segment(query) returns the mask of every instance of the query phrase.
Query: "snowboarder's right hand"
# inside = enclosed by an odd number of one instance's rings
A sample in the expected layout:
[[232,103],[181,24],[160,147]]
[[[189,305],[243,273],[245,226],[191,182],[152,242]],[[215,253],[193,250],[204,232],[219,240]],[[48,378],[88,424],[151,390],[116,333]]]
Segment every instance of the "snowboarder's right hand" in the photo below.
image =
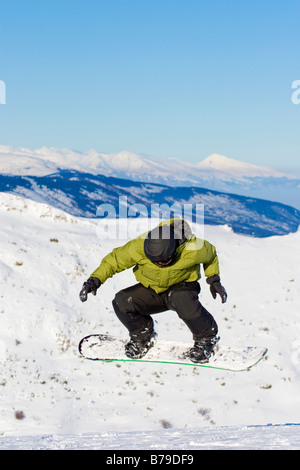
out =
[[99,279],[95,277],[91,277],[85,282],[84,283],[79,295],[81,301],[84,302],[87,300],[89,292],[96,296],[97,290],[100,287],[101,283]]

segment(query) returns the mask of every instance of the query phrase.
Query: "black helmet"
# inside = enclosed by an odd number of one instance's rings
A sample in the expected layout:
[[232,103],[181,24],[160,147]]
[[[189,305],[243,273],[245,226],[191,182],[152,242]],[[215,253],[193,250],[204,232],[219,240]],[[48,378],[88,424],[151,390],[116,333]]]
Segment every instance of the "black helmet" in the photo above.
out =
[[144,245],[144,250],[145,254],[149,260],[156,264],[160,266],[166,266],[171,264],[174,260],[177,246],[177,242],[175,238],[173,228],[169,225],[163,225],[155,228],[149,232],[145,240]]

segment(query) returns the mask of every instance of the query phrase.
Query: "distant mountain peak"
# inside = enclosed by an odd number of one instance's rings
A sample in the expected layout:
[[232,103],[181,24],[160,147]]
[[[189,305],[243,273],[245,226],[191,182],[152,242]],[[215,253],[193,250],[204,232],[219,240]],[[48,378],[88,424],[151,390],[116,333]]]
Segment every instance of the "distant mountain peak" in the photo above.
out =
[[232,162],[236,163],[237,161],[233,159],[226,156],[219,154],[216,153],[212,154],[206,158],[201,162],[200,161],[200,165],[225,165],[232,164]]
[[268,167],[256,165],[244,162],[222,155],[215,153],[205,158],[202,162],[198,163],[198,168],[203,170],[210,171],[208,170],[215,171],[224,172],[228,175],[237,176],[244,177],[242,176],[253,177],[282,177],[289,176],[280,172]]

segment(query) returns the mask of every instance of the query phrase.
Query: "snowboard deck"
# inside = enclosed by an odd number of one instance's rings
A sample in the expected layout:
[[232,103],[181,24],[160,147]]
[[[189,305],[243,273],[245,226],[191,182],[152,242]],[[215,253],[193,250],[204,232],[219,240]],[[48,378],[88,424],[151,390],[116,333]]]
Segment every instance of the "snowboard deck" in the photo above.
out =
[[188,358],[184,357],[186,353],[193,345],[185,342],[158,340],[145,356],[140,359],[131,359],[126,356],[124,350],[125,344],[128,340],[123,339],[103,334],[94,334],[84,337],[80,342],[78,348],[81,355],[87,359],[96,361],[109,362],[136,362],[187,365],[195,367],[200,367],[225,370],[235,372],[248,370],[259,362],[266,354],[268,350],[264,347],[230,347],[220,344],[215,354],[210,358],[209,362],[204,364],[198,363],[194,363]]

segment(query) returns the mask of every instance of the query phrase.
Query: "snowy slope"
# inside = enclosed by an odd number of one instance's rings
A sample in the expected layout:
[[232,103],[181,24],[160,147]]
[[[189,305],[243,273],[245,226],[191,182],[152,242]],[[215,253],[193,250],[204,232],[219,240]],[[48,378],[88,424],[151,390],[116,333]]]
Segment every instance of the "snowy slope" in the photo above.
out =
[[[300,422],[300,332],[299,315],[300,293],[299,232],[285,236],[265,239],[250,238],[232,233],[225,227],[205,227],[205,237],[217,246],[219,254],[223,281],[230,297],[225,305],[212,299],[206,283],[202,282],[201,300],[218,321],[222,342],[229,345],[261,345],[269,347],[268,357],[250,372],[234,373],[190,367],[125,363],[96,363],[84,360],[77,353],[78,340],[86,334],[102,332],[126,337],[126,332],[114,316],[111,301],[116,291],[136,281],[130,271],[120,273],[102,286],[97,295],[84,304],[79,301],[78,294],[82,284],[106,253],[125,240],[100,240],[97,235],[97,220],[74,217],[52,207],[8,194],[1,193],[0,280],[1,287],[0,384],[1,389],[0,428],[2,447],[79,448],[150,448],[186,448],[221,447],[258,446],[265,435],[265,445],[299,446],[299,427],[249,428],[244,426]],[[157,315],[157,328],[160,339],[190,340],[190,333],[173,311]],[[145,228],[150,223],[144,219]]]
[[[0,441],[0,450],[99,450],[106,451],[97,456],[97,464],[111,463],[113,459],[120,459],[117,464],[128,462],[135,467],[142,465],[146,461],[153,464],[169,465],[171,460],[175,466],[182,463],[195,465],[200,463],[201,455],[194,451],[205,450],[300,450],[300,426],[296,424],[285,424],[287,425],[261,426],[225,426],[203,427],[194,430],[186,429],[181,429],[129,432],[101,432],[82,434],[58,434],[26,436],[2,437]],[[122,450],[134,452],[124,454]]]
[[84,173],[109,176],[172,186],[195,186],[213,190],[277,201],[300,209],[300,179],[273,169],[243,162],[217,154],[212,155],[198,163],[191,163],[174,158],[167,159],[125,151],[114,154],[103,153],[92,150],[81,152],[74,150],[42,147],[41,149],[34,150],[1,145],[0,150],[0,174],[9,174],[26,176],[45,176],[61,170],[73,170]]

